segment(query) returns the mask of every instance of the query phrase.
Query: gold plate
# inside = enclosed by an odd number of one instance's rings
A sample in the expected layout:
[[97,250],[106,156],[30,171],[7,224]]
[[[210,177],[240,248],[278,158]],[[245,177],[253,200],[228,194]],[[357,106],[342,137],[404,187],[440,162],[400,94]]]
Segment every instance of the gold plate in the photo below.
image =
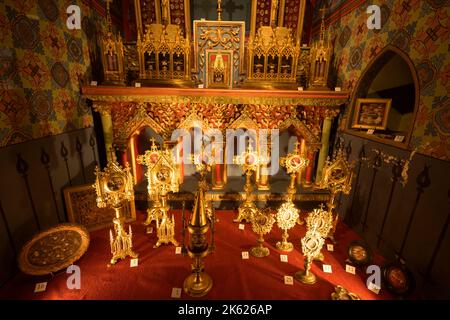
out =
[[80,225],[72,224],[60,224],[56,226],[39,233],[26,243],[20,252],[18,260],[19,268],[25,273],[31,275],[46,275],[66,268],[82,257],[88,248],[90,240],[89,234],[86,228]]

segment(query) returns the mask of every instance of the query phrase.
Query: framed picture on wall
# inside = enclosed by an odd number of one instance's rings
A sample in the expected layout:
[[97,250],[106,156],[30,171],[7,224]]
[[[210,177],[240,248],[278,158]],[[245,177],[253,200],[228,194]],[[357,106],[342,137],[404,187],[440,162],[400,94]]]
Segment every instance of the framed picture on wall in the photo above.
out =
[[352,126],[352,128],[363,129],[373,129],[386,130],[388,118],[391,106],[392,99],[381,99],[361,98],[357,99],[354,111]]
[[[88,231],[92,231],[112,226],[113,225],[112,221],[115,216],[114,210],[111,208],[98,208],[96,201],[96,194],[95,190],[92,186],[92,184],[85,184],[87,185],[72,186],[64,189],[64,198],[69,222],[73,223],[80,224],[86,227]],[[124,206],[123,213],[126,222],[130,222],[136,220],[136,214],[134,201],[131,201]]]

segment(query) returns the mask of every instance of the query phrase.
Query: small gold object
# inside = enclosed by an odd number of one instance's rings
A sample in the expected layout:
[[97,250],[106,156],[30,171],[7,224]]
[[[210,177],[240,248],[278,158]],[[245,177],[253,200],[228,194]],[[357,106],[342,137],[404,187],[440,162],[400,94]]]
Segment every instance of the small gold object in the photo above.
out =
[[96,181],[93,187],[95,188],[97,196],[97,207],[102,208],[109,206],[113,208],[115,212],[115,218],[113,219],[114,227],[114,232],[110,229],[110,243],[112,258],[110,262],[114,264],[120,259],[125,259],[128,255],[132,258],[137,258],[138,254],[133,251],[131,225],[129,225],[128,234],[125,230],[124,225],[124,218],[122,212],[124,203],[128,201],[134,201],[133,179],[128,162],[123,170],[115,160],[110,160],[102,173],[97,166],[95,173],[96,177]]
[[244,188],[245,193],[244,202],[240,206],[238,210],[238,214],[237,218],[232,221],[236,222],[240,222],[244,220],[251,223],[253,214],[255,214],[258,210],[253,200],[253,187],[251,177],[258,167],[260,163],[260,158],[256,152],[253,149],[251,144],[249,144],[246,151],[241,154],[233,159],[235,164],[241,164],[244,172],[246,176],[246,182]]
[[308,165],[309,160],[300,156],[297,142],[296,142],[294,151],[285,157],[280,159],[281,165],[285,167],[288,174],[290,174],[290,183],[287,192],[287,200],[282,204],[277,213],[277,225],[283,230],[282,241],[277,243],[276,245],[279,250],[289,252],[293,250],[293,244],[287,241],[288,235],[288,230],[294,227],[299,217],[299,210],[294,206],[293,200],[296,192],[295,181],[297,173],[304,167]]
[[208,244],[206,234],[210,227],[210,223],[205,208],[205,203],[204,190],[200,188],[196,197],[192,214],[187,228],[190,235],[190,242],[187,248],[188,255],[195,260],[192,265],[192,273],[185,280],[183,286],[185,293],[193,297],[200,297],[204,296],[212,289],[213,281],[211,277],[203,271],[204,269],[203,258],[207,256],[209,252]]
[[270,253],[269,248],[263,246],[264,240],[263,235],[271,232],[271,230],[275,221],[271,208],[267,208],[262,210],[258,210],[253,216],[252,223],[252,228],[255,233],[259,235],[258,240],[258,246],[250,248],[250,254],[255,257],[267,257]]
[[357,295],[349,291],[343,287],[339,285],[338,284],[335,288],[335,293],[334,291],[331,295],[331,299],[334,300],[361,300],[361,298]]

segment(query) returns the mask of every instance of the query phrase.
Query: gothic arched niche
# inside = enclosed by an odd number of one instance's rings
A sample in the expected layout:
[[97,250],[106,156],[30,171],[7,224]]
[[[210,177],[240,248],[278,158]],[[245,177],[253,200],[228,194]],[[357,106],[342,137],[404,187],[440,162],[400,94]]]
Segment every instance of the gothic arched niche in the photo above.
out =
[[[388,46],[371,61],[361,76],[354,92],[352,100],[352,111],[349,119],[347,128],[353,133],[358,131],[352,129],[358,99],[362,98],[371,99],[392,99],[390,111],[388,114],[386,130],[378,130],[372,135],[365,135],[365,137],[388,143],[393,142],[397,145],[404,147],[408,145],[413,127],[415,115],[419,104],[419,87],[418,80],[414,66],[407,54],[393,46]],[[404,137],[402,141],[398,140],[395,142],[396,137]]]

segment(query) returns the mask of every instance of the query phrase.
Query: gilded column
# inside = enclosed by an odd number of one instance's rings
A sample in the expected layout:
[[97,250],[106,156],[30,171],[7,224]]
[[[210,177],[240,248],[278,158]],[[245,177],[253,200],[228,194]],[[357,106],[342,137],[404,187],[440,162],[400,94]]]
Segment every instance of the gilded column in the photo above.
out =
[[113,126],[110,106],[104,103],[94,103],[94,110],[100,113],[102,125],[104,140],[104,145],[107,158],[107,161],[115,161],[115,159],[111,159],[113,153],[110,152],[113,146]]
[[[298,137],[298,140],[300,144],[300,156],[304,158],[306,158],[307,157],[306,152],[306,142],[304,138]],[[301,185],[303,179],[306,171],[306,168],[302,168],[299,172],[297,176],[297,185]]]
[[326,116],[324,120],[322,129],[321,148],[319,154],[318,164],[317,168],[316,177],[316,183],[320,182],[324,165],[327,158],[329,146],[329,141],[331,130],[332,121],[332,117],[330,116]]

